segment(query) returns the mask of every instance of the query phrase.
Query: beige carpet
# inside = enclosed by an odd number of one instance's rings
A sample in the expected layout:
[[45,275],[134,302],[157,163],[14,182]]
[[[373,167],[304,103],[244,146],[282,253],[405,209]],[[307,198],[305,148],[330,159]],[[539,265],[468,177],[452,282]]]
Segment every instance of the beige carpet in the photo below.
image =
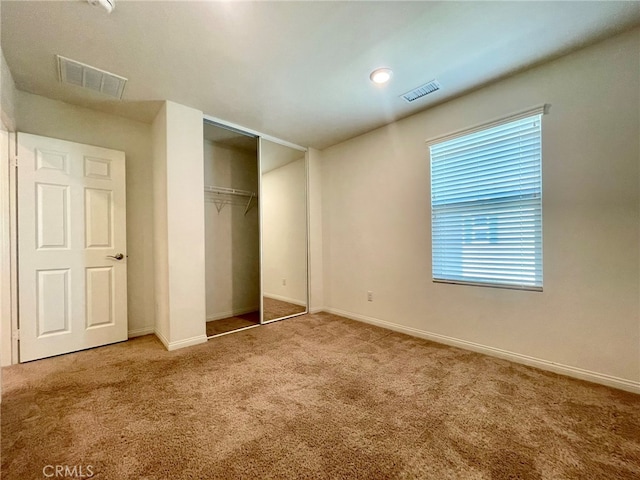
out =
[[112,480],[223,479],[586,479],[640,479],[640,396],[564,377],[485,356],[420,340],[325,314],[307,315],[222,337],[194,347],[168,353],[152,335],[124,343],[3,369],[2,430],[2,480],[42,479],[44,465],[91,465],[96,478]]
[[264,319],[266,321],[289,316],[302,313],[307,309],[305,307],[275,299],[266,297],[263,297]]
[[250,326],[260,325],[260,315],[258,311],[222,319],[210,321],[206,323],[206,334],[208,337],[219,334],[233,331]]

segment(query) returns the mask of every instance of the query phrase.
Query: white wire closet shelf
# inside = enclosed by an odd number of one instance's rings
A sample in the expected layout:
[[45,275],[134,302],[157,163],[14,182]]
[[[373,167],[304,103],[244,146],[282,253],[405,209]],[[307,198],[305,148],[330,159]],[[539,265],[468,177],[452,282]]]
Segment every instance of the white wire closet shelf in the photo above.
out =
[[257,204],[257,194],[254,192],[225,187],[205,185],[204,189],[205,195],[205,200],[212,203],[216,206],[218,213],[223,209],[225,205],[237,205],[246,207],[245,208],[244,214],[245,216],[252,206],[252,203],[255,198]]

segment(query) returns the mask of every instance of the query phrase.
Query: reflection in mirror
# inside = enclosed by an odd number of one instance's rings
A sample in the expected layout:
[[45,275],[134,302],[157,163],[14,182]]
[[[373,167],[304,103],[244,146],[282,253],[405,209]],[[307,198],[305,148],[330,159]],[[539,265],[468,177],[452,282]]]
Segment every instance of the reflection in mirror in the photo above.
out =
[[268,141],[261,137],[260,144],[261,197],[260,205],[262,224],[262,286],[263,298],[262,319],[263,323],[299,315],[307,312],[308,299],[307,272],[307,224],[306,193],[307,177],[305,152]]
[[205,243],[207,336],[211,337],[260,325],[260,287],[258,189],[258,177],[257,138],[232,130],[205,122],[204,129],[205,231]]

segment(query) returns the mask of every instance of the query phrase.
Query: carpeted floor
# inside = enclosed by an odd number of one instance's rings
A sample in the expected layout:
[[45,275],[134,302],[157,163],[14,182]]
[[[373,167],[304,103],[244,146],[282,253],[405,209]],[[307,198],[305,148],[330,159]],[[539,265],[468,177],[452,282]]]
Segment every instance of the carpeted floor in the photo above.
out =
[[223,319],[213,320],[206,323],[206,334],[208,337],[219,334],[237,330],[243,328],[260,324],[260,313],[257,311]]
[[289,316],[302,313],[307,309],[305,307],[275,299],[266,297],[263,297],[264,319],[266,321]]
[[589,479],[640,479],[640,396],[552,374],[494,358],[421,340],[326,314],[307,315],[217,338],[201,345],[168,353],[152,335],[127,342],[3,369],[2,428],[2,480],[44,479],[42,469],[49,465],[92,466],[93,478],[113,480],[222,479]]

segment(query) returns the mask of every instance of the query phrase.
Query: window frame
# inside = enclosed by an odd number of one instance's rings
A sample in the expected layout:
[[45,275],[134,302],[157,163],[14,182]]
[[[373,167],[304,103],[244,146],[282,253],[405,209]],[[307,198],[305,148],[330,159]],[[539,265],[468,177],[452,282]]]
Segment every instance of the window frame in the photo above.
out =
[[[542,122],[543,116],[549,112],[550,104],[544,104],[515,114],[432,139],[426,142],[429,151],[430,191],[431,223],[431,257],[432,281],[438,283],[477,286],[543,292],[543,258],[543,232],[542,195],[543,191],[542,166],[542,145],[543,135]],[[539,116],[540,120],[539,132],[540,152],[540,177],[539,181],[540,189],[538,198],[540,215],[540,242],[539,253],[540,283],[534,285],[522,283],[515,283],[496,282],[489,279],[485,281],[477,281],[473,280],[467,281],[456,278],[440,278],[435,276],[436,266],[434,251],[434,208],[433,179],[432,147],[461,137],[468,136],[503,125],[516,122],[534,116]],[[477,204],[487,205],[487,201],[478,200]]]

